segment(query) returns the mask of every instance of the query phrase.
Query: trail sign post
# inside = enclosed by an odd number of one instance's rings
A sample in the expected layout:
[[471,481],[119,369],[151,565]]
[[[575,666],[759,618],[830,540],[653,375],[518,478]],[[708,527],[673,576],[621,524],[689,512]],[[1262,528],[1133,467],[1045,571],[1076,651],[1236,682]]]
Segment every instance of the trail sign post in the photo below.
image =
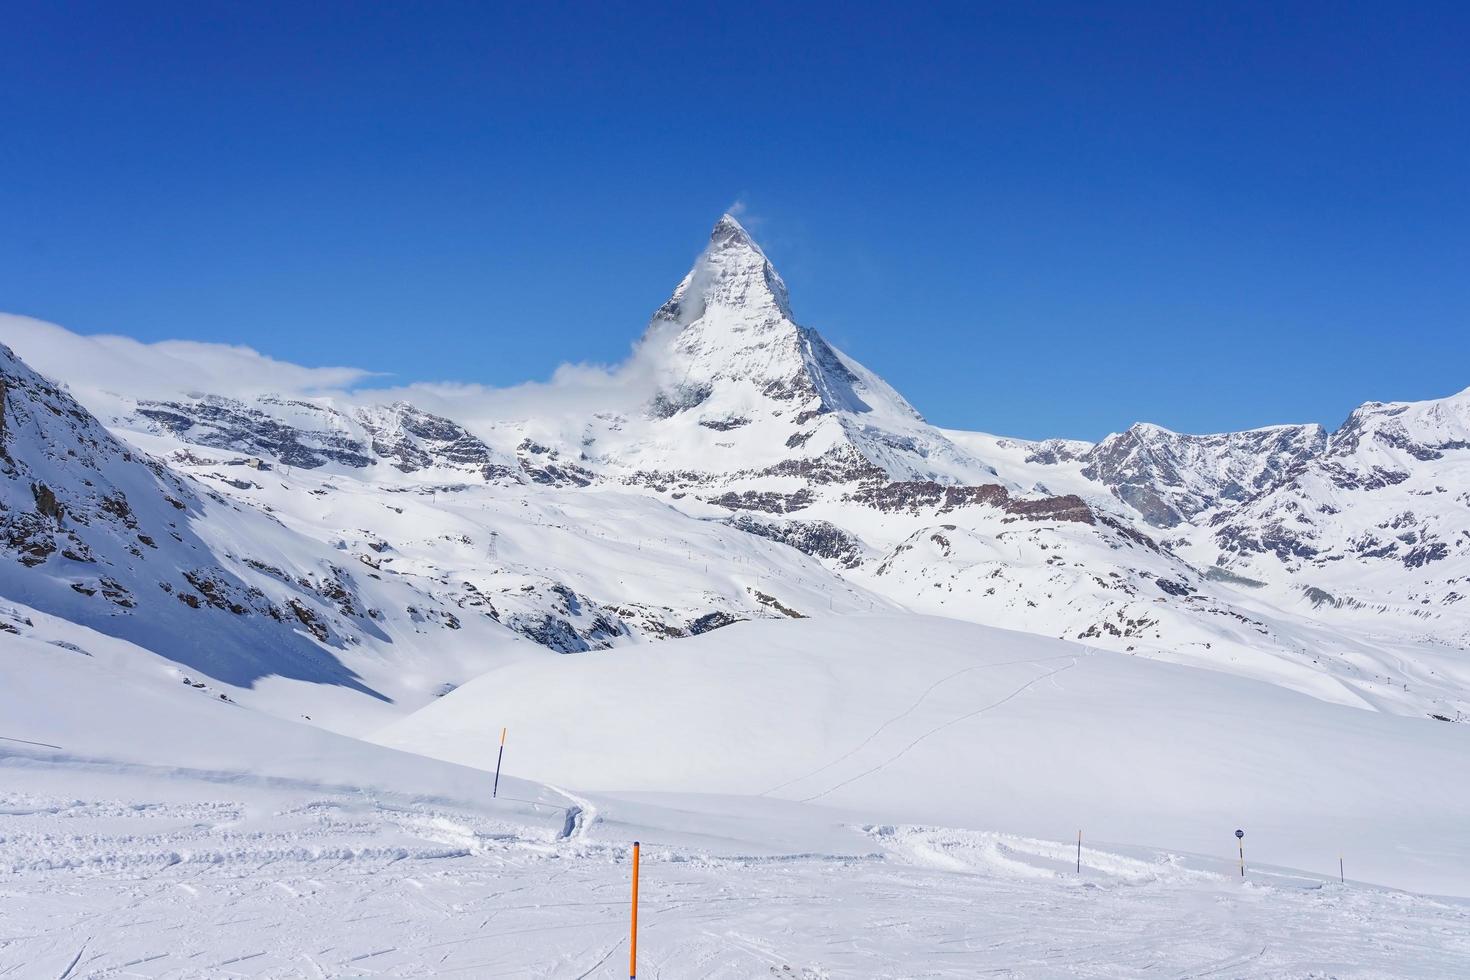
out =
[[1240,875],[1243,879],[1245,875],[1245,869],[1243,853],[1243,843],[1244,831],[1238,828],[1235,832],[1235,837],[1237,838],[1239,850],[1239,859]]

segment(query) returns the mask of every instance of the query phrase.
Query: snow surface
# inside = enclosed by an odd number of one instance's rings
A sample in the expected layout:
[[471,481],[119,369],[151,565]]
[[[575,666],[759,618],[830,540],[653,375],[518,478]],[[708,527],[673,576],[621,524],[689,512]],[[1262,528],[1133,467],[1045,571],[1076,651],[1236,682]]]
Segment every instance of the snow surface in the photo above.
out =
[[[1241,880],[1225,839],[1207,855],[1084,840],[1080,874],[1073,840],[863,818],[846,810],[756,796],[602,793],[555,789],[506,774],[490,800],[488,773],[408,755],[222,703],[183,685],[150,685],[56,644],[10,638],[0,669],[0,977],[222,977],[489,976],[603,978],[622,976],[626,953],[629,840],[642,840],[640,974],[666,978],[1076,976],[1455,977],[1470,969],[1470,902],[1411,894],[1264,865],[1253,822],[1248,876]],[[516,728],[510,759],[533,757],[535,732]],[[552,662],[594,664],[633,653]],[[1038,768],[1029,777],[1038,788],[1055,775]],[[1186,671],[1119,658],[1123,666]]]
[[853,616],[795,623],[745,623],[681,643],[619,650],[596,657],[528,661],[489,673],[375,736],[385,744],[469,765],[492,765],[500,725],[513,732],[515,772],[550,782],[598,790],[689,791],[822,803],[878,820],[927,822],[1063,838],[1079,826],[1106,841],[1219,853],[1237,826],[1248,828],[1257,859],[1292,867],[1329,870],[1342,850],[1364,878],[1416,890],[1470,896],[1470,786],[1439,776],[1461,769],[1470,745],[1463,728],[1336,706],[1269,685],[1027,635],[934,618]]

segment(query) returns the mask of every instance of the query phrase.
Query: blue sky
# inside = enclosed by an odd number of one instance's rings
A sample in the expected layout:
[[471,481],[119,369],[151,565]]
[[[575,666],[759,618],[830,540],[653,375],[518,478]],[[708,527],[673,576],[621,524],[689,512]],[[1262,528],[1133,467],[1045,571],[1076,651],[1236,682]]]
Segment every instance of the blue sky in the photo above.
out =
[[1290,421],[1337,423],[1359,401],[1438,397],[1470,385],[1470,18],[1463,5],[1187,4],[729,5],[710,13],[680,6],[300,3],[8,3],[0,43],[0,309],[56,321],[78,332],[245,343],[286,361],[390,371],[401,381],[453,379],[502,384],[547,377],[561,360],[617,361],[689,264],[719,212],[736,202],[790,285],[797,316],[887,378],[935,423],[1021,435],[1095,438],[1140,419],[1194,432]]

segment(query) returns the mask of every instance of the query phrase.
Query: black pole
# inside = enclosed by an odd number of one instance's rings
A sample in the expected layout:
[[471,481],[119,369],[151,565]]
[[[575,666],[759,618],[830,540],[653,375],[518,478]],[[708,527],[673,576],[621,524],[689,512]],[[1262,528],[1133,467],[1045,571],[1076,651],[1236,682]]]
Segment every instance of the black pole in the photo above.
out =
[[1082,838],[1082,831],[1079,829],[1077,844],[1077,872],[1080,876],[1080,857]]
[[1340,883],[1345,883],[1345,875],[1343,869],[1343,858],[1340,854],[1339,862],[1340,870]]

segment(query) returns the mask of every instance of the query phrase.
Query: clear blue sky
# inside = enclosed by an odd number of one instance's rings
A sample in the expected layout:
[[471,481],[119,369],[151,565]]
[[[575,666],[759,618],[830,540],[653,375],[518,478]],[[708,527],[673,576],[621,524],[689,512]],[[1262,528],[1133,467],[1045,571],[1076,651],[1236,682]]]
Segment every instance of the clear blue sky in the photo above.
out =
[[1465,4],[970,4],[927,7],[726,3],[715,13],[631,4],[71,3],[7,2],[0,37],[0,309],[56,321],[78,331],[246,343],[281,359],[393,371],[401,381],[455,379],[501,384],[546,377],[560,360],[617,361],[688,265],[720,211],[738,200],[790,286],[797,316],[886,377],[936,423],[1028,436],[1096,437],[1140,419],[1197,432],[1309,419],[1335,426],[1358,401],[1440,396],[1470,386],[1470,21]]

